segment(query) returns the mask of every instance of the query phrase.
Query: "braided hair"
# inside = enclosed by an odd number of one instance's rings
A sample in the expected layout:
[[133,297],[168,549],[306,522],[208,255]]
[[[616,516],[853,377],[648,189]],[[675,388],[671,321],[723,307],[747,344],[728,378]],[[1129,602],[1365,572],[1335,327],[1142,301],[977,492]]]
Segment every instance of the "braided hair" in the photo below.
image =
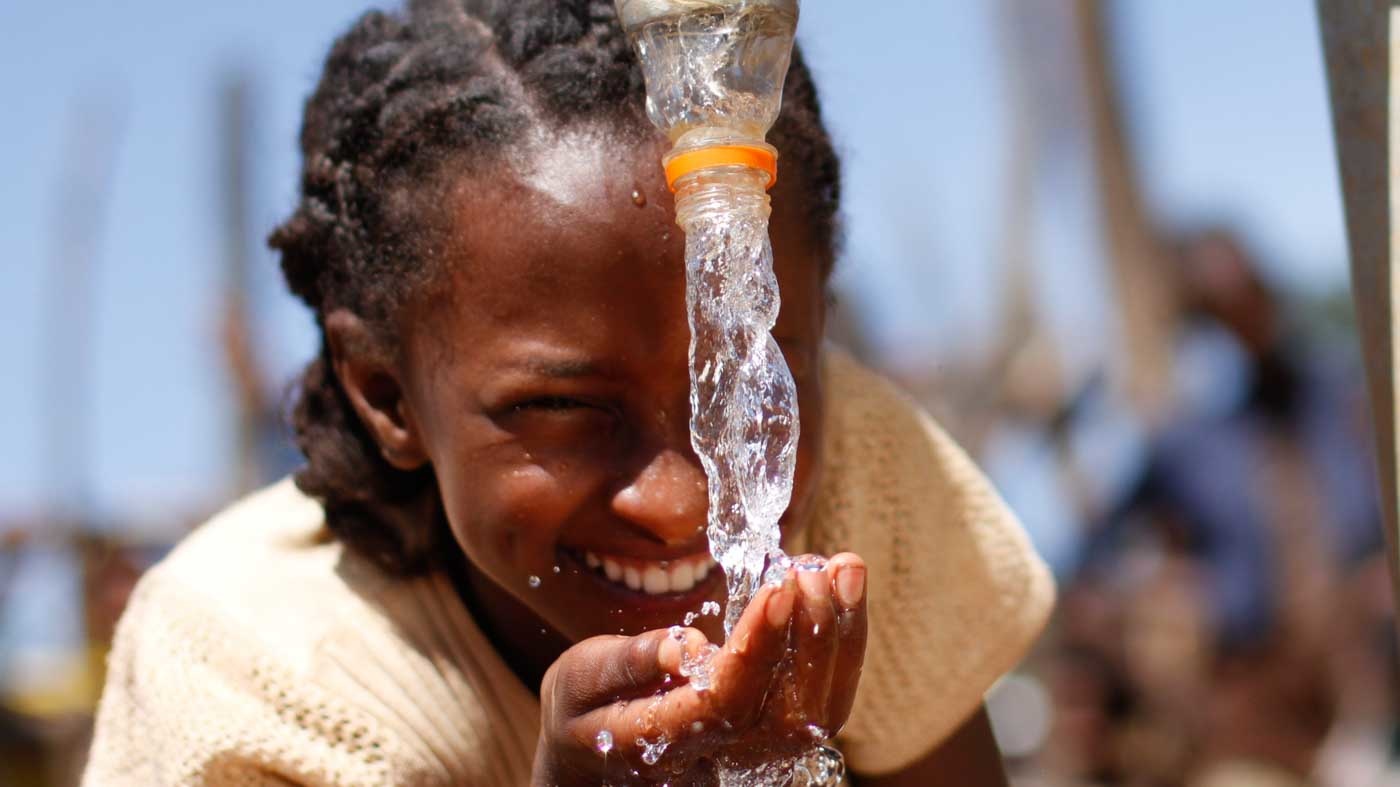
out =
[[[290,289],[314,311],[322,337],[320,355],[305,369],[292,419],[297,441],[308,462],[295,478],[302,491],[324,502],[328,525],[336,537],[392,573],[406,576],[433,568],[451,542],[431,468],[403,472],[389,464],[354,411],[333,370],[324,320],[333,309],[348,309],[391,340],[394,313],[407,294],[430,283],[436,273],[424,213],[413,210],[456,166],[489,163],[541,122],[561,129],[580,122],[605,122],[622,132],[647,133],[644,84],[631,47],[616,18],[612,0],[409,0],[401,12],[366,12],[330,49],[319,84],[305,106],[300,142],[303,159],[298,206],[270,238]],[[802,208],[817,248],[827,251],[825,267],[835,255],[840,165],[822,123],[817,95],[800,52],[794,52],[782,113],[770,137],[811,199]]]

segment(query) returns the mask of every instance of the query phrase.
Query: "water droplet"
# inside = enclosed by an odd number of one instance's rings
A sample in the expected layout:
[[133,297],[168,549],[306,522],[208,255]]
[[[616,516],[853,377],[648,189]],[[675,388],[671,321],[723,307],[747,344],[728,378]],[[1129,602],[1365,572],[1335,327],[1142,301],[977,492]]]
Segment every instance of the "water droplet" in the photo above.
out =
[[668,242],[671,238],[671,233],[669,232],[663,233],[663,234],[661,239],[663,243]]
[[663,675],[662,683],[665,685],[670,685],[673,681],[672,677],[669,673]]
[[561,573],[561,567],[558,565],[554,565],[552,568],[554,574],[556,574],[556,575]]
[[687,612],[684,618],[684,625],[688,627],[692,625],[698,616],[696,612],[692,611]]
[[686,638],[685,630],[681,626],[673,625],[668,630],[669,637],[677,642],[684,642]]
[[634,205],[641,207],[645,206],[647,202],[646,196],[639,190],[634,189],[631,196]]
[[613,736],[609,731],[603,730],[598,733],[595,739],[595,743],[597,748],[600,753],[607,754],[613,747]]
[[827,731],[823,728],[816,724],[812,724],[807,726],[807,731],[814,740],[821,741],[825,741],[830,737]]
[[538,589],[541,585],[541,580],[538,576],[532,575],[528,579],[528,585],[533,589]]
[[682,676],[688,678],[690,686],[698,692],[708,691],[712,684],[712,661],[720,650],[719,646],[712,644],[707,644],[696,654],[683,653],[679,670]]
[[707,601],[702,604],[701,610],[701,614],[716,616],[720,613],[721,608],[717,601]]
[[636,745],[643,750],[642,759],[647,765],[655,765],[659,760],[669,745],[669,741],[663,736],[653,743],[648,742],[643,738],[637,738]]
[[813,631],[813,636],[818,636],[820,633],[820,624],[814,624]]
[[691,723],[691,728],[692,733],[698,734],[704,731],[704,723],[701,721],[695,721]]

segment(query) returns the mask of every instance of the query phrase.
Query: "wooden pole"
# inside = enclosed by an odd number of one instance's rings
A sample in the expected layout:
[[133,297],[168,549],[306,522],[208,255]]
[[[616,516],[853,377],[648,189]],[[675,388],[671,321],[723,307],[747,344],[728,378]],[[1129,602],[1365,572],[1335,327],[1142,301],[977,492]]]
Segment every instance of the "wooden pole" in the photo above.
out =
[[1139,184],[1135,158],[1125,126],[1107,16],[1105,0],[1076,0],[1074,6],[1079,25],[1084,80],[1090,119],[1104,237],[1114,288],[1114,299],[1119,307],[1120,344],[1118,362],[1112,371],[1114,380],[1125,392],[1139,414],[1151,423],[1163,415],[1167,405],[1176,306],[1165,283],[1170,263],[1162,247]]
[[1400,0],[1318,0],[1317,6],[1327,67],[1335,137],[1344,197],[1354,299],[1367,374],[1379,473],[1382,515],[1397,608],[1400,608],[1400,535],[1397,531],[1400,504],[1397,500],[1396,353],[1400,348],[1396,333],[1397,282],[1390,269],[1400,238],[1393,228],[1400,226],[1400,174],[1390,153],[1400,142]]
[[225,276],[223,339],[236,394],[233,428],[235,433],[234,456],[237,490],[241,494],[256,488],[261,475],[258,452],[260,410],[264,407],[261,374],[257,362],[249,308],[250,271],[249,216],[251,159],[249,133],[251,118],[251,87],[248,79],[243,73],[233,73],[225,79],[220,107],[221,176],[217,181],[222,213],[223,243],[223,264]]

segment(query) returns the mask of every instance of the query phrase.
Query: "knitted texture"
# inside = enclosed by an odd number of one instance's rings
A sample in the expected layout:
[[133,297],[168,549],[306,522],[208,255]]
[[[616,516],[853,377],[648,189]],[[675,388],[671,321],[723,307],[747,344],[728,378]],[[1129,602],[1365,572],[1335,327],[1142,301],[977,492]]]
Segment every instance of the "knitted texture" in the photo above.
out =
[[[235,505],[198,530],[141,580],[117,632],[84,785],[136,785],[522,785],[528,782],[538,728],[539,702],[501,660],[442,575],[408,581],[392,579],[329,537],[320,505],[286,480]],[[1053,603],[1053,582],[1008,510],[966,456],[928,418],[884,381],[832,349],[824,367],[829,417],[817,517],[804,539],[818,552],[856,551],[869,563],[870,635],[861,685],[850,722],[837,740],[854,772],[875,774],[897,771],[929,752],[977,708],[986,689],[1021,658],[1042,628]]]
[[1022,659],[1051,615],[1055,593],[1053,579],[1012,514],[986,478],[948,435],[900,391],[841,352],[826,352],[824,378],[830,400],[818,507],[808,546],[821,555],[851,550],[868,562],[869,633],[863,672],[851,718],[837,741],[850,767],[861,774],[879,775],[901,770],[931,751],[977,709],[987,688]]
[[234,506],[198,530],[141,581],[118,628],[85,784],[100,787],[107,785],[519,785],[528,783],[538,723],[538,701],[504,664],[471,619],[445,576],[395,582],[327,536],[321,507],[286,480]]

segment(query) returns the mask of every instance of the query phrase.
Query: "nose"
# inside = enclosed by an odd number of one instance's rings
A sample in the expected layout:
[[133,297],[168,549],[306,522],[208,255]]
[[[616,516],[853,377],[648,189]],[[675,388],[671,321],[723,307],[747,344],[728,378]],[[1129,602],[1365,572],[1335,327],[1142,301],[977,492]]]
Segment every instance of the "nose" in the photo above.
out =
[[658,452],[635,477],[615,494],[612,500],[612,508],[616,514],[643,529],[668,546],[691,541],[704,531],[708,501],[705,475],[693,456],[668,448]]

